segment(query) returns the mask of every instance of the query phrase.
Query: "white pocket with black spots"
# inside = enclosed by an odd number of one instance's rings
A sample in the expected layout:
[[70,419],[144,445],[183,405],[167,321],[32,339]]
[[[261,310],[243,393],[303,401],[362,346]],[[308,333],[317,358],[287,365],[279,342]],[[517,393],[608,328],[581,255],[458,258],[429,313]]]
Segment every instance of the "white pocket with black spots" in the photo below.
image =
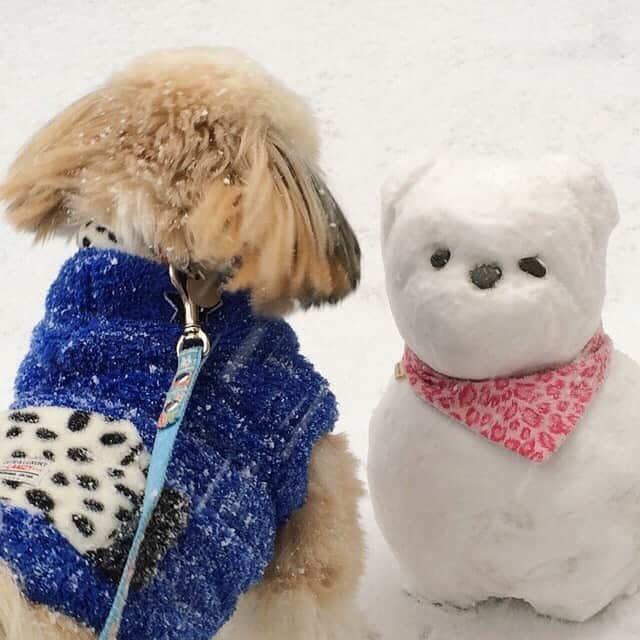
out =
[[111,546],[123,526],[134,518],[143,498],[149,455],[134,425],[127,421],[113,421],[98,414],[57,407],[32,407],[0,414],[0,500],[32,513],[41,514],[57,529],[78,552],[84,555]]

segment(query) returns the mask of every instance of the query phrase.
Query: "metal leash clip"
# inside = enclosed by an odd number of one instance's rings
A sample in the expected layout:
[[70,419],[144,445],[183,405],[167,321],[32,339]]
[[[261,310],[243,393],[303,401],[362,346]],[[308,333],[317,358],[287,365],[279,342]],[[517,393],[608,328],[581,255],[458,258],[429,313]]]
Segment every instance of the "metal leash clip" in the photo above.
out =
[[210,349],[210,342],[208,337],[202,328],[200,322],[200,308],[190,297],[187,290],[187,282],[188,276],[178,270],[171,264],[169,270],[170,279],[179,294],[185,310],[185,324],[183,333],[178,342],[177,347],[178,357],[186,347],[186,344],[192,342],[199,342],[202,347],[202,356],[204,360],[209,355]]

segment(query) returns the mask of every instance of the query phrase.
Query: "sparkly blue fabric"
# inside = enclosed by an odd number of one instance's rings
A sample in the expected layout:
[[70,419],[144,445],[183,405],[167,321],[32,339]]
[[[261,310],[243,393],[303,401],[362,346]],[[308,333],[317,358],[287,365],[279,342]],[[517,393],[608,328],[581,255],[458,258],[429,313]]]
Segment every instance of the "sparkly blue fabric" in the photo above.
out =
[[[130,595],[119,637],[126,640],[209,640],[234,611],[238,596],[261,577],[271,557],[276,530],[305,500],[309,454],[318,437],[332,429],[337,416],[335,400],[326,382],[299,353],[297,338],[287,322],[254,316],[245,294],[224,295],[222,307],[210,313],[204,324],[213,348],[197,383],[169,470],[169,485],[190,496],[191,509],[187,527],[160,562],[152,582]],[[181,330],[164,295],[172,289],[165,266],[117,251],[84,249],[66,262],[48,294],[45,317],[34,331],[31,348],[17,375],[15,409],[31,406],[61,406],[98,412],[117,419],[127,419],[135,424],[150,451],[153,443],[156,421],[176,366],[175,346]],[[43,518],[3,504],[0,556],[19,575],[26,596],[99,630],[107,615],[116,586],[81,555]]]

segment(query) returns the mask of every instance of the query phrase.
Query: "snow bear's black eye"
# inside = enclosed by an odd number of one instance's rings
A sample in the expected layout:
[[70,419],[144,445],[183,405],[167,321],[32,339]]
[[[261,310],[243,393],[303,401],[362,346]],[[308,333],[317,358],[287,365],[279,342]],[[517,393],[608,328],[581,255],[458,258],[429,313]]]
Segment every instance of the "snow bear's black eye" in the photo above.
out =
[[451,256],[451,251],[445,248],[440,248],[435,251],[432,255],[430,261],[432,265],[435,269],[441,269],[446,266]]
[[542,278],[546,275],[547,271],[546,267],[540,259],[536,257],[527,257],[519,260],[518,264],[520,269],[525,272],[537,278]]

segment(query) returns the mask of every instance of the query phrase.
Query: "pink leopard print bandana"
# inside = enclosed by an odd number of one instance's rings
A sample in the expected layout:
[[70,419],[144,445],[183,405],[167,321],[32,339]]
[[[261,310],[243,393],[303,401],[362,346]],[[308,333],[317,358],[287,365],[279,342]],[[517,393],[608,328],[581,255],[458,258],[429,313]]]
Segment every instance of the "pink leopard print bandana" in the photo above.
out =
[[611,339],[600,329],[573,361],[561,367],[519,377],[471,381],[451,378],[437,372],[424,363],[406,346],[402,364],[403,371],[415,392],[427,402],[485,438],[532,461],[543,462],[556,451],[576,426],[604,380],[612,350]]

